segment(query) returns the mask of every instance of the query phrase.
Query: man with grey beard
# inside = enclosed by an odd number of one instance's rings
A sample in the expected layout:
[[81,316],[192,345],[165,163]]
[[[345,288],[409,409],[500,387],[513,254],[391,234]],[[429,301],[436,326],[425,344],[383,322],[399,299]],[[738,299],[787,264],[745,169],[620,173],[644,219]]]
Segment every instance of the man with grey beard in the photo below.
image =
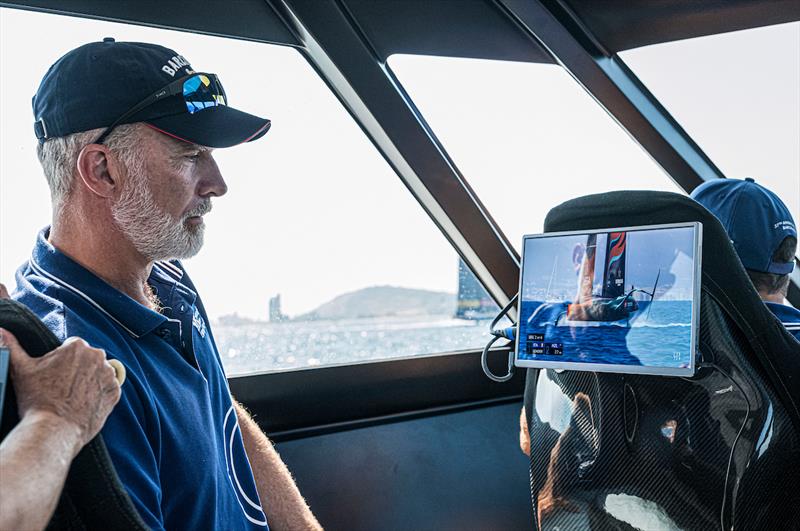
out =
[[53,210],[52,225],[40,231],[30,259],[17,271],[17,289],[12,296],[32,309],[58,337],[78,336],[126,366],[128,375],[119,402],[101,430],[121,481],[146,524],[153,529],[269,529],[313,529],[320,528],[285,467],[265,435],[230,394],[205,309],[179,259],[194,256],[203,245],[204,215],[211,211],[211,199],[224,195],[227,189],[211,151],[258,139],[268,131],[270,121],[228,107],[226,95],[216,75],[194,71],[187,60],[173,51],[153,44],[116,42],[109,38],[74,49],[57,61],[46,74],[33,100],[38,155],[51,191]]

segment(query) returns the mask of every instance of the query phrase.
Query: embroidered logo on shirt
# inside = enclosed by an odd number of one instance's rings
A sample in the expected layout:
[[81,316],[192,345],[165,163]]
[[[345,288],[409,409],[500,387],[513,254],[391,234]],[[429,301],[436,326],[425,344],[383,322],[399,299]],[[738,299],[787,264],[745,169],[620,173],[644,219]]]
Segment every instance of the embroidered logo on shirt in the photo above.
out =
[[198,309],[196,307],[193,316],[192,323],[194,327],[198,332],[201,337],[204,338],[206,333],[206,327],[205,323],[200,314]]

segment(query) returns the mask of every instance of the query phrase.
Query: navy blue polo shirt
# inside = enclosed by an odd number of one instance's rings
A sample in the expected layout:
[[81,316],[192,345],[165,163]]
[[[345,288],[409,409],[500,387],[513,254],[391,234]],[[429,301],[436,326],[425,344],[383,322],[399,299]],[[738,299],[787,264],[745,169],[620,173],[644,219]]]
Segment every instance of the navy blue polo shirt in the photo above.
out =
[[39,234],[30,260],[17,271],[17,290],[12,297],[29,307],[61,340],[77,335],[125,365],[127,372],[120,399],[101,431],[120,478],[145,522],[154,529],[187,529],[264,530],[268,529],[245,450],[227,382],[203,305],[179,262],[156,262],[148,281],[164,308],[159,314],[122,293],[47,243],[48,228]]
[[781,304],[765,302],[766,305],[771,311],[782,323],[787,330],[791,333],[800,341],[800,310],[796,309],[793,307]]

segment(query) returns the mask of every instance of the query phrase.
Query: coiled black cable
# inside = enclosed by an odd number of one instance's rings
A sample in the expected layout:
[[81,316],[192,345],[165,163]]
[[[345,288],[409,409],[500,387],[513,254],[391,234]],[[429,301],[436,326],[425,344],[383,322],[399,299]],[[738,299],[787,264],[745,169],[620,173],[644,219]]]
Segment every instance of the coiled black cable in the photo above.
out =
[[[495,327],[500,320],[506,315],[516,302],[518,298],[518,294],[516,294],[500,312],[491,323],[489,328],[492,338],[483,349],[481,360],[481,365],[486,376],[493,381],[498,382],[505,382],[509,380],[513,377],[514,369],[514,358],[515,354],[513,350],[508,354],[508,373],[503,376],[498,376],[492,373],[488,366],[488,353],[490,348],[497,340],[502,338],[511,340],[513,343],[513,338],[509,336],[509,329],[501,330],[496,330]],[[512,322],[512,328],[517,324]]]

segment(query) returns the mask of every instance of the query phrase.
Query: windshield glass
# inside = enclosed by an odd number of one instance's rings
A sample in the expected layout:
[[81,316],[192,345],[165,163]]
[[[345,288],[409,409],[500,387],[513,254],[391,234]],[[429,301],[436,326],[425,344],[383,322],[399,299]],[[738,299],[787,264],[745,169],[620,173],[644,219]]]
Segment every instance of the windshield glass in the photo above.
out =
[[523,235],[542,232],[544,218],[549,210],[560,203],[578,196],[620,189],[679,191],[678,187],[630,136],[559,66],[554,65],[420,56],[393,55],[388,63],[458,167],[513,245],[519,250]]
[[[233,375],[480,349],[487,341],[487,322],[498,309],[459,261],[458,256],[381,155],[303,56],[294,48],[168,30],[0,8],[0,192],[0,281],[14,290],[14,272],[29,256],[38,231],[50,222],[50,193],[37,158],[30,101],[49,65],[70,48],[111,35],[119,41],[157,42],[179,51],[200,70],[219,74],[232,106],[271,118],[273,125],[266,137],[256,142],[213,152],[229,187],[225,196],[216,198],[206,220],[205,245],[198,255],[184,263],[201,294],[227,375]],[[247,57],[265,67],[253,70],[250,62],[231,61],[230,57]]]
[[800,22],[654,45],[620,53],[621,57],[729,179],[751,177],[777,193],[790,209],[796,221],[800,216]]

